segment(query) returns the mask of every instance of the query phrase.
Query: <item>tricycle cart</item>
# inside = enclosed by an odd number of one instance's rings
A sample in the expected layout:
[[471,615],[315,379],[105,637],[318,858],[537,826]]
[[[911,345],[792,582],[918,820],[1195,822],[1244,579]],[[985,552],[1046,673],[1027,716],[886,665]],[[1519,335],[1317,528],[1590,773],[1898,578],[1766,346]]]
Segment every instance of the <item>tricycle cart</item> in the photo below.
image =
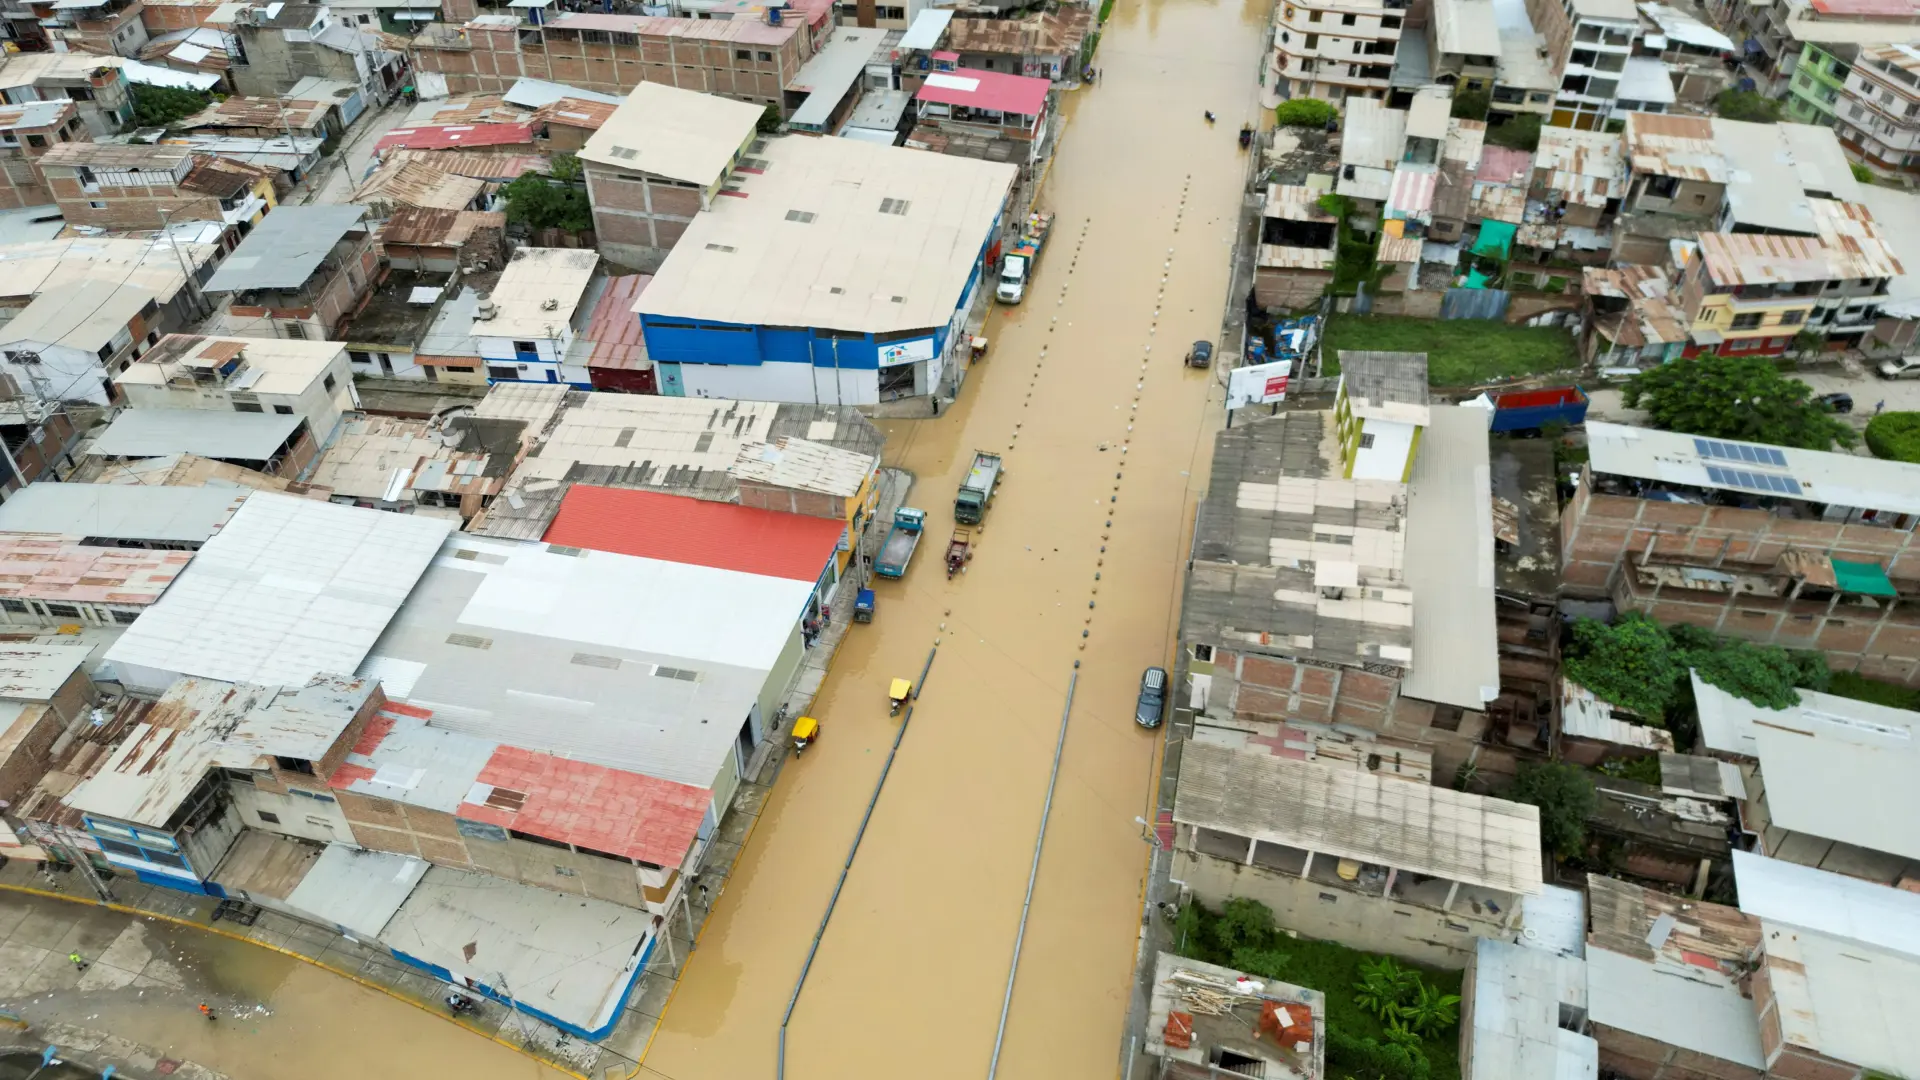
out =
[[863,588],[857,592],[853,613],[854,622],[869,623],[873,621],[875,609],[875,595],[873,589]]
[[950,539],[946,554],[946,566],[949,579],[964,568],[966,563],[971,559],[972,532],[965,528],[956,528]]

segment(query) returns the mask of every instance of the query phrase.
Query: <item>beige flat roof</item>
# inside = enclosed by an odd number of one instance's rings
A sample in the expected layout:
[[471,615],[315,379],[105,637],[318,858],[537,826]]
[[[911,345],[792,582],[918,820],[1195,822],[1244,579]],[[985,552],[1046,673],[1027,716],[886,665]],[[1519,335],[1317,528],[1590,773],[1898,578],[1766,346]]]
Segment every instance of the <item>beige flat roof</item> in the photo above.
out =
[[586,161],[707,186],[723,175],[755,130],[764,110],[759,106],[654,82],[641,82],[614,111],[611,117],[595,132],[577,156]]

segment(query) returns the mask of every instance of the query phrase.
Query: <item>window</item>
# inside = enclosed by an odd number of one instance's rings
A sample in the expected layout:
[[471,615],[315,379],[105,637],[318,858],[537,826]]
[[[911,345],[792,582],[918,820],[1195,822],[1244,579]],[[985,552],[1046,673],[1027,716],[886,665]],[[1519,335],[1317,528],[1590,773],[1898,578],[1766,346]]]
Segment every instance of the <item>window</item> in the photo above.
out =
[[107,209],[107,203],[103,201],[89,201],[88,206],[93,209]]
[[1322,16],[1322,12],[1317,10],[1311,10],[1308,15],[1308,21],[1311,23],[1317,23],[1321,21]]
[[537,347],[535,342],[531,341],[523,341],[517,340],[513,342],[513,347],[516,353],[522,353],[537,354]]
[[519,374],[517,368],[509,366],[498,366],[488,365],[487,370],[488,378],[499,380],[518,380]]
[[1803,311],[1795,310],[1783,313],[1780,321],[1781,325],[1796,325],[1802,322],[1806,313]]
[[323,389],[329,392],[334,390],[336,386],[336,380],[335,376],[331,374],[327,374],[323,380]]
[[734,52],[734,59],[738,61],[749,61],[752,57],[752,51],[744,49],[736,49]]
[[472,374],[477,370],[475,366],[469,365],[464,366],[454,365],[444,365],[445,371],[467,374]]
[[769,52],[761,51],[756,53],[756,59],[760,62],[771,62],[774,56]]
[[1402,24],[1402,18],[1398,16],[1383,16],[1380,25],[1383,30],[1396,30],[1401,28]]
[[1730,328],[1736,330],[1757,328],[1762,324],[1763,315],[1759,313],[1735,314]]
[[282,320],[279,325],[283,336],[291,340],[307,340],[307,329],[304,323],[294,320]]
[[1193,649],[1193,660],[1200,662],[1212,662],[1214,657],[1214,646],[1207,644],[1194,644]]
[[65,618],[79,618],[81,614],[80,609],[75,605],[51,603],[44,603],[45,612],[50,616]]
[[1679,179],[1672,177],[1655,175],[1649,177],[1646,192],[1656,197],[1669,199],[1673,197],[1679,188]]
[[350,362],[354,363],[365,364],[373,362],[370,354],[364,351],[350,350],[349,355]]
[[1359,449],[1371,449],[1374,445],[1375,436],[1371,433],[1362,433],[1359,439]]
[[115,609],[110,611],[113,623],[120,625],[130,625],[137,620],[139,613],[125,610]]
[[29,134],[25,136],[26,143],[29,147],[40,148],[47,146],[47,141],[44,136],[35,134]]
[[277,766],[282,770],[306,775],[314,775],[314,768],[312,762],[304,759],[281,756],[276,755],[274,759]]
[[267,811],[261,810],[256,812],[258,818],[263,822],[270,824],[280,824],[280,819],[277,814]]
[[1356,23],[1356,16],[1350,13],[1342,15],[1342,26],[1354,26]]
[[291,415],[295,412],[291,406],[277,404],[273,406],[273,413],[281,415]]
[[234,411],[246,413],[264,413],[263,407],[258,402],[247,402],[235,401],[233,404]]
[[10,598],[0,599],[0,608],[8,612],[19,613],[30,613],[30,608],[26,602]]
[[891,20],[904,20],[905,16],[905,9],[897,6],[883,6],[878,9],[878,17]]
[[1319,35],[1315,34],[1308,34],[1305,40],[1304,47],[1308,49],[1313,49],[1318,47]]

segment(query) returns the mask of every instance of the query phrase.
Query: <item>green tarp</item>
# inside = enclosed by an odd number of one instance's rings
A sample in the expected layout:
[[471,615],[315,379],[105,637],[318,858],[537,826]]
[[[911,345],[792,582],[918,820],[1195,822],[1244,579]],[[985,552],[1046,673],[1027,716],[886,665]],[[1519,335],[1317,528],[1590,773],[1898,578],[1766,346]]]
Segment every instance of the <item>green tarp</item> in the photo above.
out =
[[1481,273],[1478,268],[1471,269],[1461,287],[1469,289],[1486,289],[1492,278],[1488,275]]
[[1892,597],[1897,594],[1884,570],[1878,563],[1846,560],[1835,558],[1831,560],[1837,587],[1843,591],[1877,596]]
[[1504,260],[1508,258],[1511,245],[1519,227],[1514,224],[1495,220],[1485,220],[1481,224],[1477,239],[1471,250],[1473,254],[1484,255]]

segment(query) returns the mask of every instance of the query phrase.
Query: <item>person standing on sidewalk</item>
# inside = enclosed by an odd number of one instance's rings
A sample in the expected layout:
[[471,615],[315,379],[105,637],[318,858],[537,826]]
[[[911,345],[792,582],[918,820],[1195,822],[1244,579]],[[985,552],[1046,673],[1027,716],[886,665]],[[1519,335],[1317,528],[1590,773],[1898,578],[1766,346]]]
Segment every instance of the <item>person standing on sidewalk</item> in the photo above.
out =
[[83,956],[76,951],[69,954],[69,959],[78,971],[84,972],[91,964],[83,958]]

